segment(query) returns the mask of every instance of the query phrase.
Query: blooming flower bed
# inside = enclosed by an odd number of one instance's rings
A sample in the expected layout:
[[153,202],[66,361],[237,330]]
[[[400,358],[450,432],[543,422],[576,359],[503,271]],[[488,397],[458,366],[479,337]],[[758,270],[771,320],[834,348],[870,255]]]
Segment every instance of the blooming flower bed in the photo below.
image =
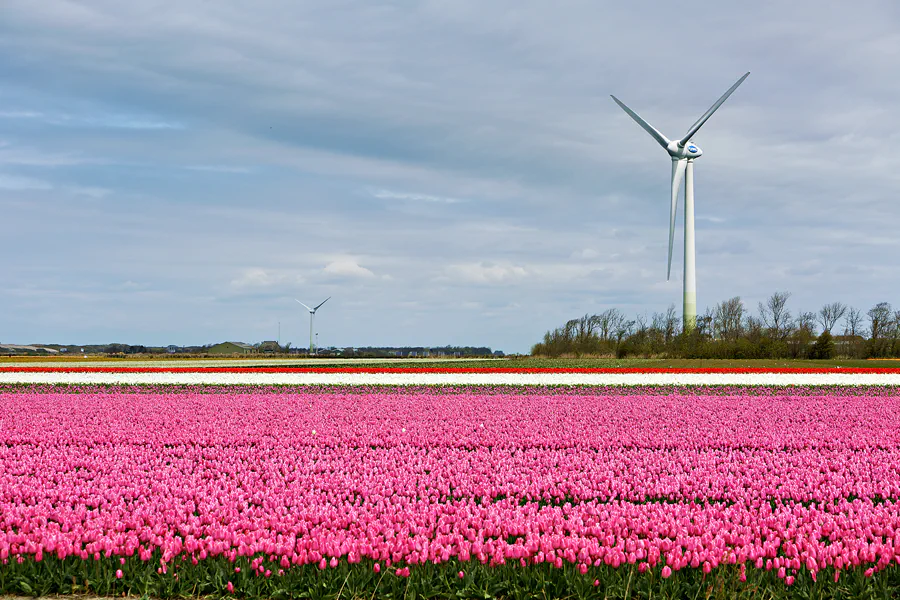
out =
[[161,364],[157,366],[121,366],[117,365],[81,366],[0,365],[0,372],[65,373],[222,373],[365,373],[373,374],[396,373],[414,374],[419,373],[537,374],[571,373],[588,374],[820,374],[900,374],[900,368],[874,367],[857,368],[839,367],[746,367],[742,368],[724,367],[681,368],[677,367],[622,367],[608,368],[586,367],[479,367],[475,366],[457,367],[402,367],[338,366],[314,367],[301,365],[272,367],[258,366],[168,366]]
[[430,597],[526,596],[543,591],[562,596],[705,596],[717,589],[769,591],[776,595],[853,595],[900,591],[900,421],[900,394],[893,387],[843,388],[492,388],[128,387],[6,385],[0,387],[0,593],[129,592],[166,596],[195,593],[260,597],[309,595],[362,597],[409,594]]
[[770,369],[758,368],[643,369],[569,368],[533,368],[529,369],[491,368],[419,368],[329,367],[307,368],[224,367],[202,368],[178,367],[56,367],[0,366],[0,383],[125,384],[236,384],[259,385],[277,384],[298,385],[514,385],[548,386],[553,385],[763,385],[900,385],[900,369],[882,368],[861,369],[795,368]]

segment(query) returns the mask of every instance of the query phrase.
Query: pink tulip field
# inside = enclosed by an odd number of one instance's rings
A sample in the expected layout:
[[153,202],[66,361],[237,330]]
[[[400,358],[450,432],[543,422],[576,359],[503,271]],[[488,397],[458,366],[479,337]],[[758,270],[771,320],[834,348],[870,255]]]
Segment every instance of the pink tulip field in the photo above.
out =
[[332,387],[3,385],[0,395],[0,594],[92,593],[107,595],[364,598],[381,597],[699,597],[897,597],[900,589],[900,395],[896,387]]

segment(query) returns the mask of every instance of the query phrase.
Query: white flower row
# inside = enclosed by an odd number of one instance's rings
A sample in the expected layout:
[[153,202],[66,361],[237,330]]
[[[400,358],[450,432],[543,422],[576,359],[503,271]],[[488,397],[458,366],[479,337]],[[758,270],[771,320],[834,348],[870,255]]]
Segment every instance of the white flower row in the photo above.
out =
[[264,373],[255,372],[221,373],[187,372],[180,373],[162,372],[128,373],[26,372],[0,372],[0,383],[99,384],[244,384],[267,385],[275,384],[312,385],[575,385],[842,385],[900,385],[900,373],[872,373],[858,374],[836,373],[539,373]]

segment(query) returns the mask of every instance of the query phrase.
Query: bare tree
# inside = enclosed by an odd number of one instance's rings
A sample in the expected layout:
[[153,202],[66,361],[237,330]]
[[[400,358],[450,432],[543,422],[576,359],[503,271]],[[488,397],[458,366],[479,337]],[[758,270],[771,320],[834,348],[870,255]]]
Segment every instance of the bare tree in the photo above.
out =
[[587,346],[594,337],[597,324],[593,317],[587,314],[584,315],[584,316],[576,320],[574,338],[576,345],[579,349],[587,350]]
[[761,320],[753,316],[748,314],[745,321],[744,330],[746,336],[751,339],[757,339],[761,337],[763,333],[763,324]]
[[854,337],[861,334],[862,328],[862,324],[863,320],[861,312],[857,308],[849,307],[845,322],[845,335],[853,336]]
[[618,348],[624,338],[632,333],[635,322],[634,320],[625,320],[623,315],[623,318],[617,322],[615,331],[614,331],[616,343],[616,348],[618,351]]
[[787,309],[786,304],[791,295],[789,292],[775,292],[767,299],[765,303],[759,303],[759,309],[761,321],[768,330],[770,335],[777,339],[784,339],[788,337],[791,332],[791,312]]
[[652,314],[650,329],[655,332],[658,332],[662,335],[664,335],[665,325],[665,314],[656,312]]
[[889,334],[892,327],[892,309],[890,303],[886,302],[880,302],[867,312],[870,323],[870,339],[876,340],[885,337]]
[[565,330],[565,339],[569,342],[574,341],[579,324],[579,319],[570,319],[565,325],[564,332]]
[[704,313],[696,318],[696,333],[701,336],[710,336],[713,332],[713,328],[714,314],[708,306]]
[[834,326],[845,314],[848,307],[839,301],[824,305],[819,311],[818,316],[818,320],[821,324],[824,331],[829,331],[829,334]]
[[724,301],[716,306],[713,317],[713,335],[718,338],[729,340],[736,339],[741,333],[745,310],[741,297],[738,296]]
[[816,322],[816,317],[815,313],[809,312],[801,312],[798,316],[796,322],[796,328],[809,336],[815,336],[816,332],[815,328]]
[[647,331],[647,317],[646,313],[642,314],[638,314],[635,319],[636,331],[637,335],[644,335]]
[[619,327],[626,319],[625,315],[615,308],[611,308],[598,315],[593,316],[596,326],[599,330],[600,339],[604,341],[610,341],[615,337],[615,333]]
[[664,328],[664,332],[665,342],[668,343],[672,340],[672,338],[678,334],[678,327],[681,321],[678,317],[674,304],[670,304],[665,315]]
[[816,314],[808,311],[802,311],[798,315],[794,325],[794,330],[789,337],[787,341],[791,354],[794,358],[809,357],[810,347],[815,337]]
[[666,317],[664,313],[653,312],[650,326],[647,332],[647,345],[646,352],[650,354],[655,354],[661,352],[664,348],[666,341],[665,331],[666,321]]

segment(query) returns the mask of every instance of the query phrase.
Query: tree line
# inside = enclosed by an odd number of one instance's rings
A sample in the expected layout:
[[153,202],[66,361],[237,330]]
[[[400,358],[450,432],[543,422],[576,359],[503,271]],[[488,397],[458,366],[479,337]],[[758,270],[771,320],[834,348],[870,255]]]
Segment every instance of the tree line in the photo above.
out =
[[681,319],[672,304],[665,313],[642,314],[631,318],[616,308],[570,320],[564,325],[546,333],[541,341],[533,346],[531,354],[555,357],[560,356],[603,355],[684,358],[796,358],[825,359],[838,357],[855,358],[875,358],[900,357],[900,310],[894,310],[889,302],[880,302],[865,312],[840,302],[825,304],[817,312],[807,311],[792,312],[788,304],[791,293],[777,292],[758,304],[756,313],[747,308],[740,297],[726,299],[697,317],[695,329],[683,330]]

